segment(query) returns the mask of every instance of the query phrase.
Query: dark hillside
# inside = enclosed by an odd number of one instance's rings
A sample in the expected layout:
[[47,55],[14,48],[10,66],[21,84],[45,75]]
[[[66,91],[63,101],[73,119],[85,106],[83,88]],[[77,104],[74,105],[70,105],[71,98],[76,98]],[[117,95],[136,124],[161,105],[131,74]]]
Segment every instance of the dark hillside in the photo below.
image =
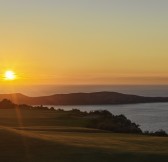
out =
[[164,102],[168,102],[168,97],[148,97],[133,95],[124,94],[115,92],[96,92],[92,93],[81,93],[61,94],[57,94],[49,96],[33,97],[29,97],[18,93],[14,94],[1,94],[0,96],[0,100],[7,99],[17,104],[22,104],[41,105],[101,105],[120,104],[126,104],[141,103],[145,103]]

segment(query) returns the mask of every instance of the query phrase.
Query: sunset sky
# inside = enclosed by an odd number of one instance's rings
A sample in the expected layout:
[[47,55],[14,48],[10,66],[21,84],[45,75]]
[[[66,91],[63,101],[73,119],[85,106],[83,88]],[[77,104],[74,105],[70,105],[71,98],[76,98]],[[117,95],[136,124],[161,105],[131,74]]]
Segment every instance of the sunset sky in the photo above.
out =
[[[168,0],[0,0],[0,73],[2,77],[6,70],[11,70],[16,73],[17,79],[13,82],[16,84],[104,84],[168,84]],[[0,83],[10,84],[1,77]]]

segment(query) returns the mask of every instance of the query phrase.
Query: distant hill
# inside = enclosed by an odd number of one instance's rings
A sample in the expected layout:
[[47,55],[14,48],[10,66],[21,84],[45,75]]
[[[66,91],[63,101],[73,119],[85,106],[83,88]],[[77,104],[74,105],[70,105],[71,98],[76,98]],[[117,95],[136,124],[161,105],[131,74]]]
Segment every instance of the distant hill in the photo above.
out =
[[115,92],[95,92],[93,93],[81,93],[61,94],[57,94],[49,96],[32,97],[26,96],[22,94],[18,93],[10,94],[0,94],[0,100],[6,99],[10,100],[16,104],[20,104],[39,105],[101,105],[120,104],[124,104],[143,103],[147,103],[164,102],[168,102],[168,97],[148,97],[133,95],[124,94]]

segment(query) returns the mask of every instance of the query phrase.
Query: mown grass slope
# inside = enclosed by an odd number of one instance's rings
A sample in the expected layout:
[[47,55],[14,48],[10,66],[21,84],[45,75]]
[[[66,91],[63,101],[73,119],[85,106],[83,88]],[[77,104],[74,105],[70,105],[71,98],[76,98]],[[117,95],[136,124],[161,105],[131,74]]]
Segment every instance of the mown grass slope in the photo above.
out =
[[117,134],[99,130],[86,128],[82,127],[88,122],[84,119],[80,120],[80,118],[69,118],[58,112],[26,110],[22,111],[10,110],[4,110],[0,110],[0,161],[19,162],[67,162],[128,162],[168,162],[168,137],[154,137],[141,135],[123,134]]

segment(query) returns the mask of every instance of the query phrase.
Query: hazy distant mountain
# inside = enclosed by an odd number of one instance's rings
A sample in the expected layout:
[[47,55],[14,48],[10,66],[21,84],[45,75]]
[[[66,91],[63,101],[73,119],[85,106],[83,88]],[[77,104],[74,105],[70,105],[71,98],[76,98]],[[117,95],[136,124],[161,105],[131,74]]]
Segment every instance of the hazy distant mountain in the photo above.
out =
[[132,95],[125,94],[114,92],[96,92],[92,93],[81,93],[61,94],[57,94],[49,96],[33,97],[26,96],[22,94],[18,93],[12,94],[0,94],[0,100],[7,99],[17,104],[21,104],[40,105],[100,105],[119,104],[124,104],[141,103],[145,103],[164,102],[168,102],[168,97],[148,97]]

